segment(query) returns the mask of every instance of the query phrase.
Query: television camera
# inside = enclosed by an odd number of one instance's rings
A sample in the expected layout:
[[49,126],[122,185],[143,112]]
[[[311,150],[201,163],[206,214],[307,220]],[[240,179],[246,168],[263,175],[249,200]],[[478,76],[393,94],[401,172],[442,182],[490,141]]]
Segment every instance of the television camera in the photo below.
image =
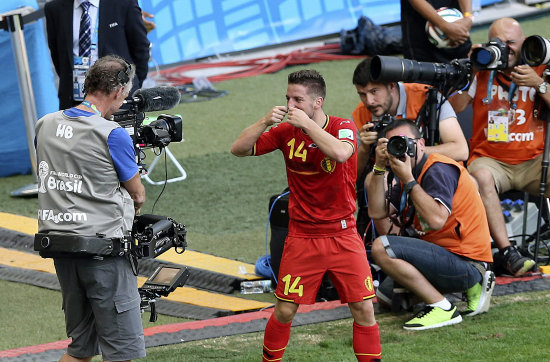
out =
[[133,140],[136,151],[137,163],[141,173],[146,171],[145,166],[141,161],[145,158],[142,150],[150,148],[158,148],[162,150],[165,147],[171,142],[179,142],[183,140],[182,121],[181,117],[177,115],[160,114],[156,120],[144,125],[145,116],[145,112],[150,112],[167,110],[173,108],[180,103],[181,95],[179,91],[176,87],[166,86],[136,90],[130,99],[123,101],[127,105],[124,109],[120,110],[111,116],[111,120],[116,122],[128,131]]
[[[180,103],[181,95],[177,87],[162,86],[148,89],[139,89],[133,93],[132,97],[124,101],[126,107],[113,115],[112,119],[128,131],[133,141],[136,152],[136,160],[141,173],[147,173],[145,166],[142,161],[145,157],[143,150],[150,148],[159,148],[160,152],[172,142],[179,142],[183,140],[182,121],[181,117],[177,115],[162,114],[148,124],[143,124],[145,119],[145,112],[161,111],[173,108]],[[138,274],[138,259],[152,259],[174,247],[177,253],[183,253],[187,245],[185,226],[176,222],[170,218],[156,215],[147,214],[135,216],[131,237],[124,245],[125,251],[129,253],[134,274]],[[157,269],[138,290],[140,294],[142,311],[149,307],[151,312],[150,321],[154,322],[157,318],[155,303],[157,298],[167,295],[177,288],[184,285],[189,275],[187,268],[169,267],[164,266]]]
[[172,220],[171,218],[157,215],[146,214],[135,216],[132,232],[132,245],[128,247],[129,252],[138,259],[148,259],[157,257],[173,247],[175,248],[176,252],[180,254],[184,252],[187,245],[186,238],[186,231],[185,226]]
[[[144,214],[135,217],[131,235],[131,245],[125,245],[131,256],[130,260],[137,276],[137,263],[136,259],[151,259],[156,257],[174,247],[177,254],[182,254],[187,246],[185,226],[176,222],[170,218],[156,215]],[[184,286],[189,276],[189,271],[186,267],[170,266],[159,266],[138,290],[141,298],[141,303],[140,307],[142,311],[149,307],[151,312],[150,321],[153,322],[157,320],[156,305],[155,307],[156,299],[162,296],[167,296],[178,287]]]

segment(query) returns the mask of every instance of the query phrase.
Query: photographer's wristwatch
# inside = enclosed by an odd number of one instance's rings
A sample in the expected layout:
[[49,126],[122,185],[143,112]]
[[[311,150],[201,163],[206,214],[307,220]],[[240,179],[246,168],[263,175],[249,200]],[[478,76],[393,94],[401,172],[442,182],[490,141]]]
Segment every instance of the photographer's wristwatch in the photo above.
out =
[[416,180],[413,180],[405,184],[404,185],[404,191],[405,193],[409,193],[412,189],[414,186],[418,184]]
[[537,91],[540,94],[545,94],[547,91],[548,87],[548,83],[545,81],[544,81],[538,86]]

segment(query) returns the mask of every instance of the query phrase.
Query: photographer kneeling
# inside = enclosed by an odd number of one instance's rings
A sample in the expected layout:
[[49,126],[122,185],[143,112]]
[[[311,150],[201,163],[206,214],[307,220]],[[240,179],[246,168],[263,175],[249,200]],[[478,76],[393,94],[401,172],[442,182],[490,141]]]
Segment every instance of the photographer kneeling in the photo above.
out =
[[[136,163],[133,143],[127,131],[107,118],[117,111],[131,90],[135,67],[118,56],[106,56],[99,59],[90,69],[85,80],[85,100],[76,107],[46,115],[36,124],[36,144],[39,181],[39,206],[38,219],[42,257],[53,257],[62,293],[67,335],[73,339],[61,361],[78,360],[90,360],[93,356],[101,353],[104,360],[119,361],[145,357],[145,348],[137,280],[124,253],[115,253],[121,242],[130,234],[135,213],[138,213],[145,200],[145,192]],[[108,255],[99,249],[103,243],[112,243],[113,254]],[[84,245],[88,250],[78,250],[75,245]]]
[[[381,284],[393,281],[413,293],[425,303],[426,307],[413,318],[404,324],[405,329],[420,330],[440,327],[461,322],[462,318],[457,309],[441,294],[451,292],[465,292],[468,299],[467,315],[474,315],[485,312],[489,309],[491,295],[494,284],[494,274],[486,269],[492,261],[489,232],[482,202],[475,183],[465,168],[455,161],[438,153],[426,154],[424,141],[415,125],[407,119],[399,119],[391,123],[385,130],[385,137],[380,138],[376,150],[375,170],[368,174],[365,183],[369,201],[369,217],[380,220],[391,218],[401,226],[400,236],[384,235],[376,238],[371,249],[374,260],[388,276]],[[382,295],[384,288],[378,288],[377,297],[384,301],[391,300],[392,295]],[[393,176],[389,176],[386,167],[388,162],[392,173],[398,180],[392,183]],[[389,184],[387,201],[385,179]]]

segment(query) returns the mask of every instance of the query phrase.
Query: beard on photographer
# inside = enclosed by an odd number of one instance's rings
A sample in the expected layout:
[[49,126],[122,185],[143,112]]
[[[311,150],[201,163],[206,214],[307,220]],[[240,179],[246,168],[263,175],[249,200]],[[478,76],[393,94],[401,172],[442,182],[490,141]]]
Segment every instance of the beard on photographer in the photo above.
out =
[[[101,58],[90,68],[84,83],[86,95],[83,102],[75,107],[49,114],[40,119],[36,126],[36,145],[39,181],[39,206],[38,217],[39,233],[51,235],[53,241],[60,234],[68,240],[87,238],[122,239],[130,234],[134,217],[145,201],[145,193],[136,162],[133,143],[127,131],[116,123],[107,119],[120,108],[130,91],[136,68],[118,56],[109,55]],[[73,339],[61,360],[89,360],[100,352],[104,360],[119,361],[145,357],[145,348],[137,280],[125,255],[107,256],[77,255],[69,252],[54,256],[54,262],[62,293],[67,335]]]

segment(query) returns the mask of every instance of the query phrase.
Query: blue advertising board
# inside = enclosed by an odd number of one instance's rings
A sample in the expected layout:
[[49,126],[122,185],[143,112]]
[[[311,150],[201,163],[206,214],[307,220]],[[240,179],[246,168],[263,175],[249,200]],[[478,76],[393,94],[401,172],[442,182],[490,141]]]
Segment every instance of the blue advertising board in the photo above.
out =
[[[157,28],[148,35],[153,45],[152,54],[156,62],[161,65],[177,63],[231,52],[240,51],[340,33],[341,29],[348,30],[356,28],[358,19],[364,15],[371,19],[375,24],[382,25],[400,22],[400,0],[140,0],[140,4],[144,11],[154,14]],[[482,0],[482,6],[496,2],[493,0]]]

